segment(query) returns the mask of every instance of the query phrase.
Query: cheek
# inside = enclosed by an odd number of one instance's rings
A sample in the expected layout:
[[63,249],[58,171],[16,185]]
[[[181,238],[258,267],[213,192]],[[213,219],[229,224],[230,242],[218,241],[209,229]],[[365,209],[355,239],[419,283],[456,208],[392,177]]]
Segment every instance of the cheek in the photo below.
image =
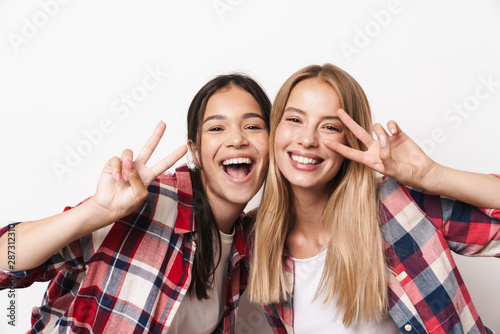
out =
[[201,151],[201,162],[206,164],[208,162],[213,160],[218,150],[218,146],[215,140],[206,140],[203,142],[202,140],[202,144],[200,149]]
[[283,170],[285,167],[284,162],[285,158],[283,154],[286,150],[286,148],[290,142],[289,137],[290,133],[291,132],[283,128],[278,127],[275,133],[274,142],[274,152],[275,162],[280,170]]
[[293,136],[293,132],[291,128],[281,124],[277,127],[275,134],[274,143],[275,150],[279,148],[283,148],[287,146],[292,140]]
[[345,133],[345,131],[342,135],[340,142],[341,143],[345,145],[347,145],[347,138]]
[[340,132],[342,133],[322,133],[322,139],[326,139],[337,142],[344,145],[347,145],[347,140],[346,136],[345,131]]
[[267,133],[264,135],[260,136],[254,140],[252,140],[253,145],[257,148],[258,152],[264,157],[267,157],[269,152],[269,136]]

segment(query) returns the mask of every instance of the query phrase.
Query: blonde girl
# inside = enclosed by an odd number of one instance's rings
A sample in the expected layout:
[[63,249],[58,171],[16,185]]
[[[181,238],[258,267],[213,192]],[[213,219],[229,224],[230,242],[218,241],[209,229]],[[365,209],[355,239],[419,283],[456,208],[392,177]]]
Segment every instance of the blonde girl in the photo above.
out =
[[[387,124],[388,132],[379,124],[372,125],[369,105],[363,90],[353,77],[335,65],[309,66],[298,71],[287,80],[277,94],[271,114],[270,167],[255,227],[255,237],[249,287],[250,300],[265,304],[270,325],[276,333],[490,333],[482,323],[451,256],[450,249],[460,254],[500,256],[500,210],[481,210],[476,207],[500,208],[500,179],[491,175],[476,174],[447,168],[433,161],[392,121]],[[387,176],[381,183],[377,183],[375,171]],[[372,139],[372,128],[378,140]]]

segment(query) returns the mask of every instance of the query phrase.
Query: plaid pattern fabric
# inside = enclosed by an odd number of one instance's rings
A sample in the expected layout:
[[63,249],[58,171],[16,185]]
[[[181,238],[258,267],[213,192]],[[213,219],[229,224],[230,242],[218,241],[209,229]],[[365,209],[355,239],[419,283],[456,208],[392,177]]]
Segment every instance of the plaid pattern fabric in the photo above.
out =
[[[58,331],[68,333],[166,333],[189,286],[197,238],[194,225],[194,214],[192,210],[192,191],[189,171],[185,165],[178,168],[174,175],[163,175],[150,185],[148,198],[136,212],[66,246],[41,266],[32,270],[10,274],[6,272],[0,272],[0,287],[8,288],[11,275],[16,276],[16,287],[26,287],[37,281],[51,281],[46,292],[41,307],[33,309],[31,333]],[[234,333],[237,308],[240,296],[246,287],[248,267],[245,261],[248,241],[243,233],[244,222],[240,219],[235,225],[234,242],[227,271],[226,300],[224,316],[215,333]],[[4,234],[8,227],[3,227],[0,232]]]
[[[386,178],[379,187],[379,197],[381,204],[381,227],[384,239],[387,259],[393,272],[389,285],[389,313],[403,333],[431,333],[435,334],[448,333],[494,333],[484,326],[475,308],[451,254],[450,249],[459,254],[474,256],[489,256],[500,257],[500,210],[479,209],[470,205],[451,199],[425,193],[416,189],[408,189],[390,178]],[[293,300],[290,295],[288,300],[282,304],[266,305],[268,321],[275,333],[293,333]],[[287,275],[293,287],[293,260],[288,255],[284,258]]]

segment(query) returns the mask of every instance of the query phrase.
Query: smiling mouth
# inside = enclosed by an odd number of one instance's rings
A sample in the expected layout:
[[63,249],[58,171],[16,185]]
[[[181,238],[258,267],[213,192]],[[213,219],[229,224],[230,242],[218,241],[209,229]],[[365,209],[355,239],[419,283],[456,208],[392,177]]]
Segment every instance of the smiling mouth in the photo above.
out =
[[238,179],[242,179],[246,177],[250,173],[252,169],[254,164],[252,159],[248,158],[233,158],[222,161],[222,168],[224,172],[233,178]]
[[316,165],[320,164],[323,160],[324,159],[315,159],[304,157],[305,156],[295,155],[289,152],[289,155],[292,161],[302,164],[307,165]]

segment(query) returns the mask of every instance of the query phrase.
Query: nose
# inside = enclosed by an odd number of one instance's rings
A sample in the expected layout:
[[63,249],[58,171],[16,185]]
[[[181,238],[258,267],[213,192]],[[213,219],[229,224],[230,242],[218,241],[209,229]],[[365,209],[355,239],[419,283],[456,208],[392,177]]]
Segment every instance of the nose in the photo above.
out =
[[231,147],[240,148],[248,145],[249,144],[248,139],[244,132],[239,128],[232,128],[234,129],[229,129],[229,131],[227,131],[227,136],[225,142],[225,143],[227,147]]
[[305,126],[302,130],[300,134],[299,140],[299,144],[300,144],[305,147],[317,147],[319,142],[318,135],[318,134],[315,127],[311,126]]

